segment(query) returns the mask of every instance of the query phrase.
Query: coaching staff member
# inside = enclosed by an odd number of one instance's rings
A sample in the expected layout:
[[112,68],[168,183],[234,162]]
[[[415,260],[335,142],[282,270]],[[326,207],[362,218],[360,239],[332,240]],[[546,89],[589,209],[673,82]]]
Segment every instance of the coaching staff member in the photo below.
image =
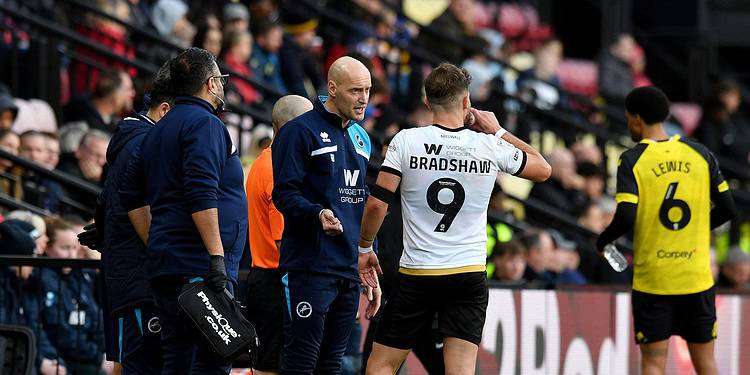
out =
[[355,121],[362,121],[368,101],[371,84],[370,73],[363,64],[352,58],[346,56],[334,61],[328,73],[328,96],[315,101],[314,109],[291,121],[281,129],[272,146],[274,183],[273,202],[284,216],[285,226],[281,247],[280,268],[286,273],[281,280],[285,286],[286,306],[284,317],[284,343],[281,374],[309,374],[313,373],[336,374],[341,373],[341,364],[358,306],[359,279],[357,267],[357,246],[360,223],[366,197],[365,174],[371,146],[367,134]]
[[[144,138],[138,155],[128,167],[128,182],[120,191],[125,208],[130,210],[131,220],[142,233],[148,227],[146,269],[149,275],[162,326],[161,336],[164,355],[164,374],[229,374],[231,364],[215,356],[185,315],[181,314],[176,300],[184,285],[201,277],[216,293],[233,287],[228,281],[236,282],[239,261],[246,241],[247,211],[241,163],[225,126],[216,114],[223,108],[224,85],[227,76],[221,74],[213,55],[203,49],[192,48],[182,52],[168,63],[176,105]],[[150,218],[146,210],[136,208],[150,206]]]
[[105,341],[108,359],[122,364],[122,374],[153,374],[161,372],[162,359],[160,337],[160,322],[156,314],[147,274],[142,265],[146,259],[145,244],[136,232],[120,202],[118,191],[129,161],[146,134],[175,104],[170,89],[168,65],[164,65],[159,71],[154,81],[146,111],[120,121],[107,149],[107,173],[104,180],[104,187],[97,201],[97,215],[95,223],[86,227],[86,232],[79,234],[79,241],[83,244],[101,251],[106,292],[104,298]]
[[[278,270],[279,260],[279,251],[284,225],[282,214],[278,211],[271,200],[273,186],[272,159],[271,148],[266,148],[254,162],[248,174],[246,189],[248,197],[248,219],[253,224],[249,226],[249,240],[252,257],[252,268],[247,279],[247,293],[248,319],[254,323],[258,332],[260,344],[258,360],[254,369],[257,375],[274,374],[279,370],[283,340],[283,322],[280,318],[284,311],[284,305],[280,271]],[[274,105],[272,115],[274,134],[278,134],[280,128],[287,122],[312,109],[313,105],[308,99],[295,95],[281,97]]]

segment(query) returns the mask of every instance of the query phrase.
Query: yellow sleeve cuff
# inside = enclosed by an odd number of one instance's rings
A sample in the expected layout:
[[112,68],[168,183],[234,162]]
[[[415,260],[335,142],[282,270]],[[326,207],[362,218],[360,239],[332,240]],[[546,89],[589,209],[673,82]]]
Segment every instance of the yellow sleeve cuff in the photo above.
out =
[[729,188],[727,181],[723,181],[723,182],[719,184],[717,188],[718,192],[724,192],[730,189]]
[[630,203],[637,204],[640,198],[636,195],[631,193],[617,193],[615,197],[616,202],[619,203],[626,202]]

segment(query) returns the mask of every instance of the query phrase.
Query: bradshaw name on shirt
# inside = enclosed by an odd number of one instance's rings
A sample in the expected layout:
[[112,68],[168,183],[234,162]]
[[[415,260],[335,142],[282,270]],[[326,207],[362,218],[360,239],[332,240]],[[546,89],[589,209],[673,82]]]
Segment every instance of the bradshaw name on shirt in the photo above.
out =
[[468,146],[435,144],[429,144],[425,143],[424,146],[427,156],[418,156],[412,155],[409,159],[409,168],[417,170],[440,171],[445,171],[462,173],[485,174],[491,173],[491,162],[487,160],[466,159],[476,151],[476,148]]

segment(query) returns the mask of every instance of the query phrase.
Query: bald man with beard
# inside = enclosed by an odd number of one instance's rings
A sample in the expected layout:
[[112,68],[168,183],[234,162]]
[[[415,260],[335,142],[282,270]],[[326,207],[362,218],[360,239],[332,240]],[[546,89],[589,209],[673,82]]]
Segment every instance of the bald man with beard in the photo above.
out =
[[[284,306],[280,271],[278,270],[279,262],[279,252],[284,224],[283,218],[271,200],[273,186],[272,159],[271,148],[266,148],[254,162],[248,174],[246,185],[246,191],[248,202],[249,236],[252,265],[247,281],[247,318],[255,323],[260,343],[258,359],[254,369],[256,375],[278,374],[283,339],[282,322],[279,317],[284,311]],[[294,95],[288,95],[279,99],[273,107],[272,116],[274,134],[278,134],[281,127],[298,116],[313,109],[313,104],[306,98]]]
[[[371,86],[371,75],[362,63],[345,55],[333,63],[328,73],[328,96],[316,99],[312,110],[292,120],[278,132],[272,146],[272,158],[274,182],[273,203],[283,215],[285,226],[281,244],[279,267],[282,271],[283,292],[286,302],[284,317],[284,345],[280,374],[340,374],[343,356],[358,308],[360,286],[358,271],[358,243],[362,215],[368,192],[365,182],[365,173],[371,150],[370,140],[365,130],[355,122],[363,120]],[[366,315],[373,316],[380,305],[380,288],[367,289],[372,299]]]

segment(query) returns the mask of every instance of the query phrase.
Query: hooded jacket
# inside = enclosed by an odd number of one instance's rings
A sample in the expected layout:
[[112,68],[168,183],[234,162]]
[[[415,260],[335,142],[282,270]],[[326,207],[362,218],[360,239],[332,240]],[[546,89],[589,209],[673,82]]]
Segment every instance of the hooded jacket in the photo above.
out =
[[105,286],[109,311],[115,311],[126,306],[152,299],[146,271],[142,266],[146,260],[145,246],[133,227],[120,200],[118,192],[128,163],[149,130],[154,126],[154,122],[142,113],[120,121],[107,149],[107,171],[103,189],[98,198],[97,212],[102,213],[96,218],[103,239],[102,256],[102,265],[105,277]]

